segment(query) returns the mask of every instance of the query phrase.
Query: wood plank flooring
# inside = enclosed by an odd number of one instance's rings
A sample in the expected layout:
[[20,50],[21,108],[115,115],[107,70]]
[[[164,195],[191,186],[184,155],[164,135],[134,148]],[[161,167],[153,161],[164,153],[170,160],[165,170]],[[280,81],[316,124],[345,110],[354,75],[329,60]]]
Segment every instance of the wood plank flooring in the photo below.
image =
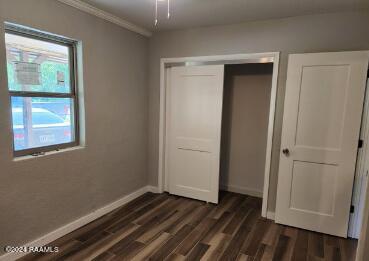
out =
[[347,261],[354,260],[356,249],[356,240],[339,238],[276,224],[260,217],[262,199],[228,192],[221,192],[219,205],[210,204],[167,194],[157,194],[147,193],[124,206],[49,244],[49,246],[58,246],[60,251],[52,254],[32,254],[25,256],[20,260],[192,260],[318,260]]

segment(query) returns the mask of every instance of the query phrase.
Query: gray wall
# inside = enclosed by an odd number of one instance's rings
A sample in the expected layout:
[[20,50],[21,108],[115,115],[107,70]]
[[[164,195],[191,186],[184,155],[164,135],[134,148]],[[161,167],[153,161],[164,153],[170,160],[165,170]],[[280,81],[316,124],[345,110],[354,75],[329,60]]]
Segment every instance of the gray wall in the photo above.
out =
[[274,20],[253,22],[233,25],[202,28],[187,30],[157,33],[150,39],[149,109],[149,182],[153,185],[157,185],[158,145],[159,115],[159,58],[168,57],[198,56],[209,55],[281,51],[280,72],[278,82],[278,98],[277,102],[271,176],[269,210],[274,211],[275,203],[278,167],[284,96],[288,54],[293,53],[340,51],[349,50],[369,50],[369,10],[359,12],[315,15]]
[[273,64],[255,64],[229,65],[225,66],[224,95],[222,125],[221,162],[220,184],[236,192],[250,193],[252,195],[262,195],[264,182],[265,161],[268,129],[269,109],[272,80]]
[[[17,245],[35,239],[130,193],[137,189],[147,185],[147,114],[148,110],[147,79],[148,39],[54,0],[0,0],[0,7],[0,143],[0,246],[9,245]],[[19,161],[13,161],[9,100],[7,88],[3,21],[14,22],[83,41],[83,66],[86,133],[86,147],[82,149]]]

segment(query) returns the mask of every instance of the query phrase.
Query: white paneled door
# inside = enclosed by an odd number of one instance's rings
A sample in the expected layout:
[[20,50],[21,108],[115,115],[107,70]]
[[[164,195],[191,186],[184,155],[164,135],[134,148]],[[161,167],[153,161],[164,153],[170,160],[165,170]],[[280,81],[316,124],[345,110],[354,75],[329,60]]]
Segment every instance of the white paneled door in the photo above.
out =
[[220,148],[224,69],[224,65],[209,65],[207,66],[193,66],[173,67],[170,71],[169,82],[167,90],[167,130],[167,135],[166,172],[169,184],[169,193],[214,203],[218,203],[219,179]]
[[360,127],[368,65],[368,52],[340,52],[336,53],[302,54],[290,55],[288,67],[283,125],[276,209],[276,222],[288,225],[343,237],[347,236],[350,207],[358,145]]

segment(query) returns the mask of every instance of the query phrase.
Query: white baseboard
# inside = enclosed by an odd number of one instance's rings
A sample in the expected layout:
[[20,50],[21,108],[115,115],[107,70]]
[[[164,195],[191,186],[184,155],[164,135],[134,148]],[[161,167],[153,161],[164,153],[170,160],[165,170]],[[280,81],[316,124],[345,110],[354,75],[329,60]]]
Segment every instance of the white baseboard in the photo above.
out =
[[274,222],[275,218],[275,212],[269,211],[267,211],[267,219],[273,220]]
[[159,191],[158,187],[149,185],[150,186],[147,186],[149,192],[155,193],[159,193]]
[[259,191],[254,189],[250,189],[250,188],[233,185],[227,185],[224,184],[220,185],[220,187],[223,191],[224,190],[236,193],[248,195],[261,198],[263,197],[263,191]]
[[[157,188],[152,186],[146,186],[139,189],[128,195],[101,208],[94,211],[89,214],[78,219],[51,232],[31,242],[24,244],[24,246],[42,246],[46,245],[63,236],[81,227],[114,210],[115,209],[124,205],[147,192],[152,192],[156,194]],[[0,257],[0,261],[9,261],[18,259],[27,254],[28,253],[6,253]]]

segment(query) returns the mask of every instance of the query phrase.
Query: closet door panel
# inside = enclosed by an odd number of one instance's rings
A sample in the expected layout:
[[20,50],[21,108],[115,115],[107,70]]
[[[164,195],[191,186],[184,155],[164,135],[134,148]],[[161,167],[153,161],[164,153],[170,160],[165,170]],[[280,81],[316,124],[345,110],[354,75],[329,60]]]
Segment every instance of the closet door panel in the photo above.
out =
[[211,65],[205,66],[175,67],[171,69],[169,85],[167,91],[167,153],[166,168],[169,181],[169,193],[215,203],[218,203],[219,179],[220,149],[221,126],[223,91],[224,65]]

